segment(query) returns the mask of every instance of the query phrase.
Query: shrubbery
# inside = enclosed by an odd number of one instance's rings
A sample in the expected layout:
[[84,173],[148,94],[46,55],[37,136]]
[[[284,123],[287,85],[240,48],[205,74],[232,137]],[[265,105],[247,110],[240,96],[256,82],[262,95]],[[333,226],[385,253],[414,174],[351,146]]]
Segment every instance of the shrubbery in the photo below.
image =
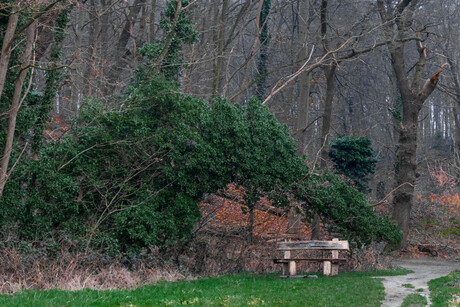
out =
[[368,188],[368,181],[367,174],[374,173],[376,164],[378,161],[374,156],[374,151],[371,145],[371,141],[367,138],[363,137],[347,136],[342,136],[335,139],[331,142],[331,148],[329,154],[330,159],[334,162],[334,168],[338,174],[342,174],[351,180],[352,185],[356,187],[360,191],[365,192]]
[[250,100],[247,109],[222,99],[215,100],[212,107],[205,101],[176,93],[177,85],[159,77],[150,80],[150,84],[139,89],[133,89],[124,111],[108,111],[96,102],[88,103],[72,129],[72,133],[59,142],[46,144],[41,151],[39,160],[29,160],[19,165],[0,202],[2,225],[18,228],[21,239],[42,240],[49,236],[78,242],[115,251],[137,250],[148,245],[166,245],[188,237],[201,215],[197,205],[204,193],[212,193],[232,182],[244,186],[248,192],[248,202],[255,201],[263,194],[270,194],[279,206],[294,196],[306,200],[306,208],[319,213],[334,227],[350,237],[367,242],[374,240],[397,240],[399,233],[394,225],[373,213],[364,195],[351,188],[338,176],[328,173],[320,176],[308,173],[308,168],[296,154],[295,145],[286,128],[278,123],[272,114],[255,99]]
[[396,225],[391,222],[388,217],[384,217],[377,215],[369,204],[365,195],[352,187],[347,183],[345,179],[326,170],[322,175],[314,175],[308,180],[303,181],[299,188],[299,198],[306,199],[306,209],[320,214],[330,229],[341,234],[351,241],[368,244],[374,241],[378,241],[399,242],[402,238],[402,233],[398,230]]
[[[307,166],[296,153],[296,147],[286,127],[278,123],[273,115],[256,99],[251,99],[246,108],[218,98],[210,104],[203,100],[181,94],[178,79],[180,60],[180,42],[192,42],[196,39],[186,18],[182,15],[174,31],[170,22],[163,20],[161,25],[166,31],[166,39],[144,47],[145,64],[139,67],[132,86],[118,104],[120,108],[109,110],[96,101],[90,100],[84,105],[80,115],[72,125],[71,133],[56,142],[47,141],[39,148],[38,159],[22,160],[9,179],[0,202],[0,226],[4,237],[9,236],[13,244],[25,240],[40,243],[66,241],[78,249],[93,248],[112,253],[133,252],[150,245],[163,246],[185,240],[189,237],[200,216],[198,204],[204,194],[215,192],[229,183],[235,183],[246,188],[249,207],[263,195],[269,195],[278,206],[286,205],[291,198],[303,201],[308,212],[317,212],[333,227],[355,241],[387,240],[393,242],[400,240],[402,234],[388,219],[377,216],[368,205],[365,196],[349,186],[339,177],[327,172],[322,175],[311,174]],[[166,17],[172,19],[175,1],[170,1]],[[164,54],[167,64],[154,61]]]

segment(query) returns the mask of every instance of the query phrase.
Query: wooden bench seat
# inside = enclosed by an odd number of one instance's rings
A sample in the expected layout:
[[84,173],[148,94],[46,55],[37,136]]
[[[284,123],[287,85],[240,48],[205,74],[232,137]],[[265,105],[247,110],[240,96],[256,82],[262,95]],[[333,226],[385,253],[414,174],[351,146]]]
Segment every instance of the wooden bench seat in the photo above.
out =
[[[283,273],[282,277],[296,278],[296,262],[321,262],[323,266],[323,275],[327,276],[338,274],[338,268],[340,263],[346,262],[346,258],[339,258],[339,250],[349,250],[349,246],[348,241],[340,241],[336,238],[331,241],[319,241],[315,240],[309,241],[286,241],[277,243],[277,250],[284,252],[284,258],[277,258],[273,259],[275,264],[283,264]],[[330,252],[330,257],[317,257],[313,256],[311,257],[295,258],[291,257],[291,253],[296,251],[325,251]]]
[[288,259],[280,258],[278,259],[273,259],[274,263],[280,264],[283,263],[288,263],[289,261],[302,262],[320,262],[329,261],[332,263],[343,263],[347,261],[347,259],[345,258],[331,259],[333,258],[302,258]]

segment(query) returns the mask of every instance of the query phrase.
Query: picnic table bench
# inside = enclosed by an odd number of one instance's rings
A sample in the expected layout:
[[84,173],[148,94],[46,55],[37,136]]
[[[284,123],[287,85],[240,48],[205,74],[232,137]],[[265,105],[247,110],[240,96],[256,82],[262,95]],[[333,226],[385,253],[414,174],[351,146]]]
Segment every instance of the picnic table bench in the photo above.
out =
[[[284,252],[284,258],[273,259],[274,263],[283,264],[283,273],[282,278],[297,278],[296,272],[297,274],[296,263],[299,262],[321,262],[323,266],[323,275],[327,276],[332,275],[337,275],[340,262],[341,263],[346,262],[346,258],[339,258],[339,250],[349,250],[349,245],[347,240],[340,241],[336,237],[331,241],[319,241],[315,240],[309,241],[286,241],[277,243],[277,250]],[[331,253],[326,257],[317,257],[291,258],[291,252],[296,251],[327,251]]]

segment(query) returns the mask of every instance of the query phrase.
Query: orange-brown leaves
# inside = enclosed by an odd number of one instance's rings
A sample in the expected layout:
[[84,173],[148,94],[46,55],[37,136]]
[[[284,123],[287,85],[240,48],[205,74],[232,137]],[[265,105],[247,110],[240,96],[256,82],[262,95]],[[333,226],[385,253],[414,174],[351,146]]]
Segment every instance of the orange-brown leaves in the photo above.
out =
[[46,125],[48,129],[43,130],[43,135],[48,139],[55,141],[59,140],[63,135],[69,134],[70,126],[66,121],[62,119],[59,115],[54,115],[56,116],[53,116],[51,121],[46,121]]
[[435,168],[429,171],[431,176],[436,182],[439,187],[445,187],[451,189],[455,187],[457,183],[455,178],[447,173],[441,168]]
[[[249,209],[244,202],[245,192],[243,188],[231,184],[227,186],[224,192],[225,197],[213,196],[211,201],[201,204],[202,217],[207,221],[207,226],[211,229],[224,232],[229,232],[234,233],[247,227],[249,223]],[[261,238],[265,238],[276,237],[288,233],[288,211],[283,211],[282,209],[274,207],[271,201],[266,198],[262,198],[256,205],[254,211],[254,236]],[[310,234],[310,230],[305,224],[301,224],[301,235],[305,236]]]

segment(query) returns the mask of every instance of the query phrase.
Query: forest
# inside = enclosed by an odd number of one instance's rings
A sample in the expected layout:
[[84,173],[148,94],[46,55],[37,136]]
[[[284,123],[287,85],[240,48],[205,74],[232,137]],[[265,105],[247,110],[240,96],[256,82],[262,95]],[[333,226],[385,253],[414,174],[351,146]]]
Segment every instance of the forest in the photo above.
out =
[[271,272],[275,269],[269,258],[278,240],[307,238],[312,240],[338,238],[349,240],[352,247],[346,270],[384,269],[394,255],[426,255],[455,261],[460,254],[460,0],[445,0],[1,0],[0,11],[0,294],[27,287],[50,288],[56,283],[80,283],[92,276],[93,286],[131,286],[128,280],[172,279],[194,274],[204,276],[237,272]]

